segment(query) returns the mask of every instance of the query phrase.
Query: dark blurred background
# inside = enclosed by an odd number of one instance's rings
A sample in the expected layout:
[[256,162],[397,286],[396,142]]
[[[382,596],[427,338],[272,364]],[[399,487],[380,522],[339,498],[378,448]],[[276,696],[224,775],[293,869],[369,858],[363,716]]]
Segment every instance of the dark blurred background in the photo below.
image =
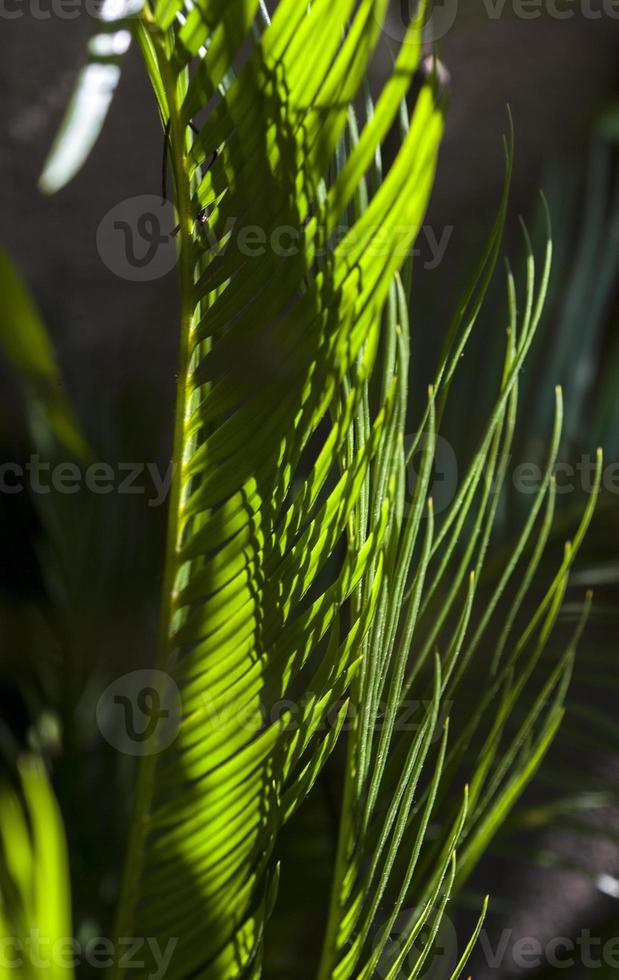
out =
[[[617,362],[619,235],[615,149],[619,134],[619,19],[602,3],[565,3],[558,8],[575,16],[522,18],[518,4],[506,3],[498,17],[488,15],[494,4],[461,0],[453,25],[439,41],[439,51],[451,77],[446,133],[437,181],[420,246],[413,303],[414,390],[425,391],[452,311],[494,219],[504,176],[502,139],[510,105],[516,134],[516,160],[505,248],[517,268],[525,255],[517,217],[522,213],[535,231],[540,215],[539,189],[547,191],[557,235],[557,259],[546,323],[530,373],[547,393],[562,381],[567,404],[574,395],[564,451],[573,456],[604,441],[609,463],[618,459],[619,417],[611,366]],[[107,267],[97,248],[97,228],[111,208],[134,196],[159,193],[162,144],[161,129],[137,51],[130,51],[109,117],[94,152],[75,180],[52,198],[42,196],[36,181],[70,94],[94,22],[87,13],[63,20],[44,1],[3,6],[0,40],[0,87],[4,136],[0,158],[1,242],[25,276],[52,334],[71,399],[97,457],[110,462],[154,462],[164,472],[170,454],[177,348],[175,270],[149,283],[120,278]],[[63,675],[84,711],[97,677],[111,677],[152,660],[165,525],[165,506],[151,507],[146,493],[68,501],[65,517],[72,559],[63,599],[74,620],[70,676]],[[475,887],[500,893],[489,930],[510,926],[517,935],[550,937],[619,919],[619,858],[616,810],[611,805],[590,817],[596,832],[542,829],[532,838],[507,837],[476,876]],[[14,678],[30,680],[29,666],[35,654],[51,664],[57,653],[43,582],[50,558],[33,501],[21,494],[0,499],[0,613],[0,705],[14,735],[20,739],[50,692],[37,689],[19,701]],[[84,837],[80,906],[96,914],[95,882],[113,896],[114,882],[105,880],[107,854],[92,846],[98,831],[116,847],[124,817],[113,800],[102,799],[97,828],[81,828],[80,807],[100,786],[101,772],[82,766],[77,791],[72,781],[77,756],[100,750],[100,745],[80,740],[79,710],[57,783],[70,787],[63,805],[70,832]],[[467,358],[472,362],[458,391],[456,417],[448,420],[454,443],[466,446],[468,429],[487,407],[484,381],[505,333],[503,286],[498,283]],[[619,524],[615,499],[606,495],[580,573],[584,585],[601,583],[600,603],[616,610]],[[18,388],[6,364],[0,364],[0,458],[25,462],[32,452]],[[534,432],[548,430],[550,400],[527,378],[523,451],[535,451]],[[374,65],[375,84],[390,70],[404,5],[397,3]],[[591,643],[617,653],[617,625],[612,616],[597,618]],[[609,782],[617,779],[613,753],[594,764]],[[475,965],[478,978],[497,974],[482,956]],[[615,696],[600,701],[612,722],[617,720]],[[519,969],[507,961],[498,972],[506,976]],[[534,852],[555,857],[527,862]],[[619,675],[611,663],[612,692]]]

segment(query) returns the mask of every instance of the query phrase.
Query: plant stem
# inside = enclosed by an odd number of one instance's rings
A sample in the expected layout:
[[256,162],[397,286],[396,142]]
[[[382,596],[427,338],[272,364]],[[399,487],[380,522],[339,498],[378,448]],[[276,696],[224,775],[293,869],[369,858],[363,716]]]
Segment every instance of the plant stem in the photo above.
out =
[[[189,184],[186,173],[186,136],[179,103],[179,87],[167,55],[165,37],[158,32],[147,7],[143,7],[142,16],[144,23],[143,44],[149,44],[149,53],[155,55],[156,65],[148,58],[144,57],[149,72],[159,71],[158,85],[163,86],[169,117],[170,153],[176,193],[176,203],[180,225],[179,240],[180,332],[178,378],[172,459],[172,472],[162,593],[159,642],[155,670],[164,671],[169,659],[175,583],[178,572],[178,548],[181,531],[180,512],[183,481],[183,455],[185,443],[185,423],[187,407],[187,381],[189,362],[189,338],[193,316],[193,270],[192,251],[193,219],[191,215]],[[115,935],[132,935],[134,888],[139,876],[149,803],[151,799],[156,758],[156,754],[140,757],[136,788],[122,883],[116,916]],[[113,965],[109,974],[110,980],[119,975],[118,967]]]

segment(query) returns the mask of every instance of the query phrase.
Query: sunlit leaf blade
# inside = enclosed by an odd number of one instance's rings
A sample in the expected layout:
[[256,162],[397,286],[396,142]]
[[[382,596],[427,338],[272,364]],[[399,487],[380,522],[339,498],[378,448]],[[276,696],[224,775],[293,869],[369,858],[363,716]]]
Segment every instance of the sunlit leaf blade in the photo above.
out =
[[[388,175],[339,243],[331,240],[414,76],[421,48],[418,26],[413,24],[379,124],[374,117],[361,132],[349,166],[331,168],[351,119],[350,106],[362,83],[386,6],[385,2],[303,4],[282,0],[265,30],[264,16],[240,67],[229,71],[258,12],[257,2],[206,2],[175,19],[172,3],[143,14],[169,111],[170,160],[176,188],[181,243],[182,345],[176,444],[179,465],[173,495],[159,668],[171,674],[181,691],[183,709],[179,732],[171,749],[141,763],[134,826],[117,929],[178,940],[168,978],[257,976],[278,828],[302,802],[335,743],[328,718],[337,717],[336,735],[344,722],[340,710],[361,668],[360,649],[374,617],[383,575],[382,544],[388,527],[397,480],[389,465],[367,530],[356,539],[350,523],[387,438],[392,445],[403,377],[386,377],[379,403],[364,425],[364,443],[347,453],[379,346],[383,311],[396,273],[420,226],[433,179],[443,117],[430,84],[422,85],[406,139]],[[268,246],[254,254],[225,238],[240,215],[243,226],[262,231]],[[193,141],[188,122],[219,91],[219,97]],[[297,246],[278,247],[282,228]],[[202,235],[195,219],[206,210],[206,229]],[[201,60],[188,76],[185,67],[196,54]],[[356,592],[367,577],[361,602]]]
[[142,7],[144,0],[104,0],[99,12],[101,25],[89,42],[87,52],[87,63],[80,69],[72,96],[54,143],[46,160],[39,181],[40,188],[47,193],[54,193],[70,181],[83,166],[97,140],[104,123],[120,78],[122,61],[130,45],[134,18]]
[[[277,843],[284,821],[293,823],[345,729],[347,744],[337,852],[318,980],[420,977],[428,966],[448,906],[530,781],[558,729],[573,664],[573,645],[544,677],[541,667],[600,488],[601,457],[591,500],[539,598],[533,588],[550,542],[556,499],[553,471],[559,449],[563,409],[560,389],[542,483],[485,602],[483,592],[518,421],[520,378],[540,322],[553,257],[550,233],[540,267],[524,228],[527,258],[523,301],[508,269],[504,361],[495,375],[492,410],[470,441],[476,447],[445,513],[437,514],[429,491],[451,385],[498,264],[512,167],[513,138],[506,140],[506,178],[495,224],[463,298],[458,302],[421,420],[408,441],[411,251],[429,199],[444,122],[437,66],[431,59],[420,65],[425,3],[408,29],[390,77],[374,104],[366,80],[388,0],[280,0],[270,13],[259,0],[161,0],[142,9],[134,31],[157,99],[177,206],[181,311],[174,463],[155,688],[166,674],[178,690],[181,707],[172,744],[141,759],[115,934],[153,936],[174,951],[165,975],[171,980],[257,978],[280,875]],[[98,41],[43,182],[52,190],[84,161],[109,103],[128,26],[116,18],[106,41]],[[84,93],[103,55],[112,85],[90,104]],[[485,904],[472,938],[450,972],[461,973],[483,920]],[[389,162],[383,144],[399,128],[401,144]],[[485,676],[473,699],[466,694],[476,667]],[[129,969],[116,962],[110,977],[128,976]],[[409,487],[411,460],[422,460]]]

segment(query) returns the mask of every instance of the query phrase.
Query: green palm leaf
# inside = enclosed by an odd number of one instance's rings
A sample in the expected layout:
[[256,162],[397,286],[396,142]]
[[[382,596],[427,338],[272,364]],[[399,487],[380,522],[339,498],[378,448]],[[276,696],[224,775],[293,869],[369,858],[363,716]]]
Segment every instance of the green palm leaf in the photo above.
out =
[[[156,97],[173,173],[179,224],[180,356],[169,529],[156,674],[178,686],[182,708],[173,745],[141,760],[115,935],[153,936],[172,953],[168,979],[260,977],[265,930],[278,896],[277,838],[309,794],[351,715],[336,863],[319,979],[418,976],[433,955],[446,909],[535,772],[557,730],[583,616],[552,673],[540,680],[539,666],[557,620],[571,569],[591,519],[600,477],[579,526],[531,616],[521,615],[547,545],[555,507],[553,472],[561,435],[562,397],[557,389],[555,423],[542,484],[488,603],[479,596],[516,426],[519,378],[539,324],[550,272],[550,243],[540,272],[529,248],[524,306],[519,314],[514,279],[508,272],[506,348],[492,410],[450,508],[439,519],[428,497],[437,439],[454,375],[493,276],[499,255],[512,165],[511,141],[506,148],[507,176],[495,227],[456,314],[412,446],[407,446],[409,360],[408,251],[417,235],[430,194],[442,130],[442,108],[434,70],[420,62],[423,4],[375,107],[363,84],[387,8],[386,0],[279,1],[271,19],[259,0],[203,0],[184,8],[175,0],[144,7],[133,27]],[[483,643],[488,676],[474,703],[464,696],[464,681]],[[380,150],[389,131],[400,125],[401,149],[387,169]],[[452,980],[460,975],[485,916],[485,904],[473,936],[451,966]],[[413,700],[426,708],[412,732],[404,722]],[[423,457],[415,486],[406,487],[412,456]],[[406,99],[415,81],[417,92],[410,118]],[[79,112],[70,117],[66,133],[75,133]],[[111,976],[129,974],[118,962]]]
[[[420,94],[407,139],[385,182],[338,246],[329,244],[413,78],[421,48],[415,25],[381,105],[336,177],[328,175],[377,36],[385,4],[315,4],[308,9],[284,1],[238,71],[232,67],[256,12],[257,3],[201,4],[176,28],[169,3],[143,15],[140,42],[163,82],[159,105],[169,133],[180,223],[180,261],[184,303],[174,490],[159,666],[182,688],[183,715],[174,747],[141,766],[135,822],[119,916],[119,930],[179,939],[169,977],[252,975],[259,967],[261,941],[276,882],[273,850],[278,829],[309,790],[335,739],[320,732],[330,709],[346,699],[359,664],[359,650],[376,606],[382,563],[379,551],[392,505],[393,481],[387,478],[371,532],[359,543],[350,538],[356,508],[381,445],[394,435],[395,383],[388,383],[363,445],[350,454],[345,449],[379,342],[382,312],[394,274],[418,231],[432,181],[442,119],[429,83]],[[263,229],[268,243],[282,226],[300,235],[300,247],[285,257],[266,252],[250,262],[235,246],[211,250],[196,230],[196,216],[207,208],[210,238],[223,243],[229,218]],[[219,98],[196,139],[190,142],[188,121],[219,90]],[[273,719],[278,704],[291,698],[301,706],[295,716]],[[361,603],[352,598],[369,567],[373,578]],[[190,76],[186,68],[206,44],[206,51]],[[342,561],[333,561],[348,534],[350,543]],[[345,453],[339,477],[334,478],[333,461]],[[252,357],[260,358],[262,371],[247,370]],[[319,434],[332,421],[323,446]]]

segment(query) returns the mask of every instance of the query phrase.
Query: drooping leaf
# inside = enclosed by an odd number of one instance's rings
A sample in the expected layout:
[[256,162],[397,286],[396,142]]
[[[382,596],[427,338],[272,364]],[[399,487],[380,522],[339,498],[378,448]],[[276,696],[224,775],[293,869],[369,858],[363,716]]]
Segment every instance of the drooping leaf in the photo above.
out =
[[2,296],[0,307],[0,348],[16,371],[25,388],[33,424],[37,425],[37,415],[42,415],[45,424],[75,456],[84,457],[88,455],[88,449],[72,413],[64,390],[51,341],[32,298],[14,266],[4,251],[0,249],[0,292]]

